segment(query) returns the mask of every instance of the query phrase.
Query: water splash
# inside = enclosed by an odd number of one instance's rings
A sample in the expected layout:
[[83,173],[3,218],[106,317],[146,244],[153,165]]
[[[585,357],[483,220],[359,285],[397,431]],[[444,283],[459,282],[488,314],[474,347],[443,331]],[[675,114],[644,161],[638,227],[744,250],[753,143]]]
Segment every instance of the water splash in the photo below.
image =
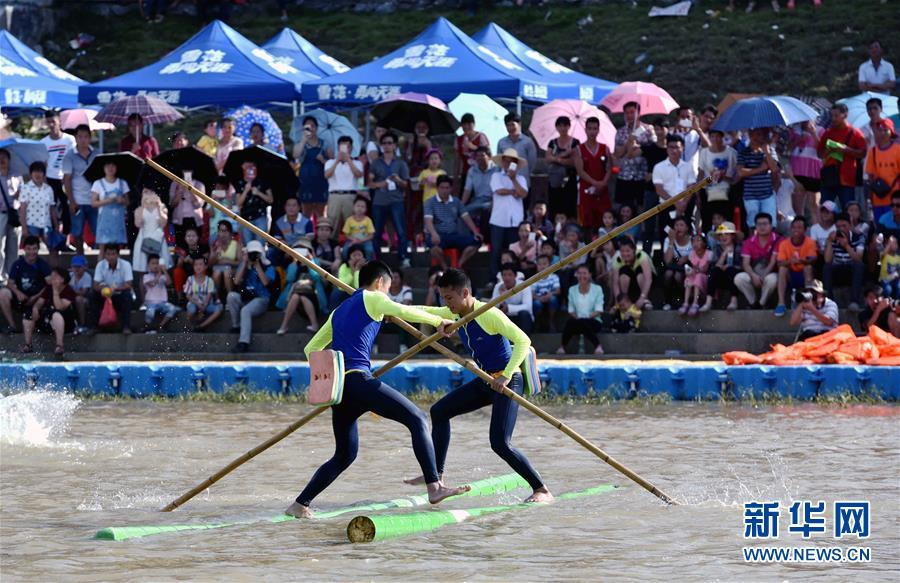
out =
[[81,402],[71,394],[47,390],[35,390],[0,396],[0,441],[4,444],[44,447],[54,445],[54,441],[66,432],[70,421]]
[[683,505],[694,506],[712,506],[737,507],[746,502],[757,500],[779,500],[790,504],[798,494],[799,487],[794,483],[789,473],[790,465],[777,453],[770,451],[760,451],[761,458],[739,466],[728,462],[726,469],[726,476],[704,480],[702,484],[694,486],[685,485],[672,492],[673,497]]

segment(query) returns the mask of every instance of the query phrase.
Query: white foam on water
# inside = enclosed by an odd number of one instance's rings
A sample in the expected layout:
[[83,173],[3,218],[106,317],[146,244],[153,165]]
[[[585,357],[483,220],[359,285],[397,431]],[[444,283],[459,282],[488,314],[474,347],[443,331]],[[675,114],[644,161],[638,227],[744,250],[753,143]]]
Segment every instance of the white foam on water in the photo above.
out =
[[81,402],[71,394],[43,389],[21,392],[0,397],[0,441],[4,444],[37,447],[51,447],[58,444],[59,438],[65,434],[72,417]]

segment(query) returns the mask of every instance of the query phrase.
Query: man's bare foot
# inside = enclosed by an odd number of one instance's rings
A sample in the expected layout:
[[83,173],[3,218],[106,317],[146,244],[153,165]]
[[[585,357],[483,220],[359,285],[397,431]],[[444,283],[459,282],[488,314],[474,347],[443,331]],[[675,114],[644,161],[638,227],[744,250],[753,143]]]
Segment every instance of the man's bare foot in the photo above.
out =
[[408,485],[422,485],[426,483],[424,476],[421,475],[415,478],[404,479],[403,482]]
[[442,482],[435,482],[427,484],[429,502],[432,504],[437,504],[447,498],[459,495],[469,491],[472,488],[468,485],[457,487],[445,487]]
[[534,490],[533,494],[525,500],[525,503],[547,503],[553,501],[554,497],[546,487],[541,487],[541,488]]
[[313,518],[314,516],[312,512],[308,506],[305,506],[295,501],[285,510],[284,514],[300,519],[306,518],[309,519]]

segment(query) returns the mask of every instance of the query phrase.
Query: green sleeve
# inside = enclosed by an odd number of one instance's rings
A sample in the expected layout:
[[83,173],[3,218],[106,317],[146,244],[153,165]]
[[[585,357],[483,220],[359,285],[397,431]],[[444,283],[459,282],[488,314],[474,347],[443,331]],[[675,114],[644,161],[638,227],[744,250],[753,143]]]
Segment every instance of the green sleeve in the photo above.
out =
[[324,324],[310,340],[304,348],[304,352],[308,360],[311,353],[316,351],[320,351],[330,344],[332,340],[332,313]]
[[435,327],[439,326],[443,320],[441,317],[427,313],[414,307],[394,302],[385,293],[370,291],[364,291],[364,305],[369,316],[376,321],[382,321],[385,316],[393,316],[408,322],[428,324]]
[[488,334],[499,334],[507,338],[512,344],[512,355],[503,373],[506,378],[510,378],[519,368],[526,357],[531,341],[527,334],[517,326],[499,309],[493,308],[475,319]]
[[438,316],[444,319],[451,320],[458,319],[456,315],[452,313],[448,307],[436,306],[414,306],[415,308],[426,312],[430,314]]

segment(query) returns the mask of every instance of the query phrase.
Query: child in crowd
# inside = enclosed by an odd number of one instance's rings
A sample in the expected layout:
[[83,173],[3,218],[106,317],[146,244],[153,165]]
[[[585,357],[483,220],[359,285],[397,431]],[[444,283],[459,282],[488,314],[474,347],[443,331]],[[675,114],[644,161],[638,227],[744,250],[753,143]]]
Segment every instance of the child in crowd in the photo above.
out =
[[557,248],[552,239],[548,238],[541,241],[539,255],[546,255],[550,257],[550,265],[557,263],[560,259],[557,253]]
[[[533,284],[533,314],[538,331],[546,329],[555,334],[554,317],[560,306],[560,296],[561,290],[559,277],[554,273]],[[550,266],[550,257],[546,255],[537,256],[536,266],[538,271],[543,271]],[[542,325],[541,318],[546,313],[547,326]]]
[[568,217],[563,213],[556,213],[554,220],[554,234],[553,239],[558,247],[566,237],[566,229],[569,224]]
[[601,220],[601,226],[598,230],[598,236],[601,237],[606,235],[610,232],[614,230],[617,225],[616,216],[612,210],[605,210],[602,215]]
[[77,255],[72,258],[71,265],[71,273],[69,285],[76,294],[75,305],[78,322],[75,332],[80,334],[86,331],[87,321],[88,294],[92,291],[92,277],[87,269],[87,262],[85,256],[81,255]]
[[548,239],[554,237],[554,225],[547,215],[548,211],[547,202],[535,202],[529,215],[528,222],[532,225],[532,229],[539,239]]
[[29,166],[30,181],[21,185],[19,197],[19,216],[20,224],[26,226],[27,232],[23,235],[32,235],[40,238],[52,255],[56,254],[57,241],[53,240],[52,234],[58,232],[58,220],[52,187],[46,181],[46,164],[41,161],[35,161]]
[[[512,264],[517,266],[520,265],[519,255],[510,249],[508,249],[501,252],[501,265]],[[516,281],[519,282],[524,281],[525,277],[523,272],[517,270],[516,275]],[[498,272],[496,276],[496,282],[502,282],[502,275]]]
[[720,256],[722,250],[717,232],[718,227],[725,221],[724,215],[719,212],[713,212],[711,219],[711,227],[706,236],[707,243],[706,244],[707,248],[711,254],[711,259],[714,260]]
[[896,300],[900,299],[900,252],[898,252],[898,240],[894,235],[890,235],[887,240],[884,251],[881,256],[881,265],[879,277],[879,282],[882,287],[884,296]]
[[[635,211],[633,207],[627,204],[623,204],[619,210],[619,225],[624,224],[631,220],[635,215]],[[623,232],[624,235],[630,235],[634,241],[639,241],[641,236],[641,225],[637,225]]]
[[642,313],[641,309],[634,304],[627,293],[622,292],[616,297],[617,301],[613,309],[613,316],[612,328],[615,332],[624,333],[633,332],[639,330]]
[[689,264],[685,266],[684,295],[684,303],[678,311],[682,314],[686,314],[692,317],[699,313],[701,297],[707,292],[708,275],[711,259],[711,255],[706,244],[706,238],[702,235],[695,235],[692,240],[692,250],[689,255]]
[[215,159],[217,151],[219,139],[218,138],[218,131],[217,122],[214,118],[206,121],[204,128],[204,135],[199,138],[196,145],[198,149]]
[[353,214],[345,220],[342,231],[345,236],[345,241],[342,254],[344,261],[347,261],[352,248],[358,246],[363,251],[365,260],[371,260],[374,256],[374,246],[373,242],[375,231],[373,221],[367,214],[367,200],[360,196],[355,199],[353,207]]
[[109,161],[104,164],[104,177],[94,181],[91,187],[92,206],[98,209],[97,230],[95,239],[99,249],[99,256],[104,257],[106,245],[112,244],[123,246],[127,244],[126,221],[126,214],[129,203],[128,194],[130,190],[128,183],[117,177],[117,166],[115,162]]
[[[235,199],[235,193],[227,177],[223,175],[218,177],[211,192],[212,198],[226,207],[236,212]],[[222,222],[228,222],[232,228],[234,234],[236,225],[233,219],[228,218],[224,213],[212,206],[210,222],[210,246],[214,243],[215,239],[218,235],[218,225]]]
[[442,154],[440,150],[433,148],[426,153],[428,167],[422,171],[418,177],[419,188],[422,190],[422,195],[423,203],[436,195],[437,195],[437,177],[447,173],[441,168],[442,160]]
[[[584,247],[585,243],[581,241],[581,232],[577,225],[572,224],[566,227],[564,238],[559,242],[559,253],[560,259],[564,259]],[[585,263],[587,259],[584,255],[576,260],[571,267],[573,268]]]
[[[184,247],[175,247],[176,261],[176,265],[173,271],[174,286],[176,290],[182,290],[185,282],[192,271],[192,263],[199,257],[203,257],[205,265],[208,264],[210,251],[208,246],[201,243],[198,230],[192,226],[186,229],[184,237],[185,241]],[[179,301],[183,303],[183,294],[179,292]]]
[[618,254],[614,240],[610,240],[599,248],[594,250],[591,255],[594,261],[594,282],[605,288],[603,290],[611,294],[612,288],[612,282],[610,279],[613,269],[615,260]]
[[166,326],[177,313],[179,308],[168,302],[167,286],[169,282],[169,277],[161,265],[159,255],[153,254],[148,254],[146,260],[147,273],[142,277],[142,295],[144,299],[145,312],[144,317],[145,321],[144,332],[148,334],[154,334],[158,331],[152,326],[157,313],[162,313],[163,317],[159,325],[159,331],[163,331]]
[[223,312],[224,307],[217,297],[215,284],[212,278],[206,274],[206,258],[200,255],[192,263],[192,275],[188,277],[181,291],[187,298],[186,312],[193,331],[198,332],[207,328],[219,318]]

